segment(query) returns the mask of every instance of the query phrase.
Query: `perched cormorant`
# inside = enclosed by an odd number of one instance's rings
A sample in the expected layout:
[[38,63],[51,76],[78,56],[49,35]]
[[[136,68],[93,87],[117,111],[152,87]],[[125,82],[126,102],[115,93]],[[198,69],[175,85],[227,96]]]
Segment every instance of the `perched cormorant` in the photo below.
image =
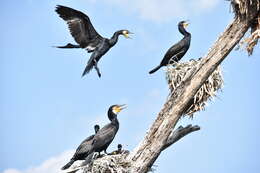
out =
[[127,107],[124,105],[113,105],[112,107],[111,105],[108,111],[108,117],[111,122],[99,130],[93,139],[93,151],[95,152],[99,152],[99,153],[103,151],[107,154],[106,150],[110,144],[113,140],[119,128],[119,122],[117,118],[117,114],[121,111]]
[[[82,160],[87,159],[89,149],[92,147],[93,139],[95,135],[90,135],[92,136],[90,136],[83,141],[82,142],[78,147],[79,148],[77,148],[75,153],[71,159],[66,165],[61,168],[63,170],[64,170],[70,167],[74,162],[78,160]],[[99,125],[95,125],[94,127],[95,131],[95,134],[99,131],[100,128]],[[89,159],[91,159],[90,157]]]
[[101,77],[101,74],[99,69],[97,65],[98,62],[105,53],[116,44],[120,35],[124,35],[126,38],[130,38],[128,35],[132,33],[127,30],[122,30],[116,31],[110,39],[102,37],[103,36],[99,35],[91,23],[89,17],[85,14],[81,12],[65,6],[58,5],[56,8],[56,11],[62,19],[66,21],[68,25],[71,34],[74,38],[75,40],[78,44],[76,45],[69,43],[65,46],[57,46],[57,48],[81,48],[86,49],[88,53],[92,53],[85,69],[82,75],[83,76],[87,73],[94,67],[96,70],[99,77]]
[[161,68],[162,66],[166,66],[172,62],[178,62],[185,54],[189,48],[190,44],[191,36],[191,34],[185,30],[189,23],[185,21],[180,21],[178,25],[179,32],[183,35],[184,35],[184,38],[170,48],[168,50],[164,56],[164,57],[159,65],[149,72],[151,74],[155,72]]

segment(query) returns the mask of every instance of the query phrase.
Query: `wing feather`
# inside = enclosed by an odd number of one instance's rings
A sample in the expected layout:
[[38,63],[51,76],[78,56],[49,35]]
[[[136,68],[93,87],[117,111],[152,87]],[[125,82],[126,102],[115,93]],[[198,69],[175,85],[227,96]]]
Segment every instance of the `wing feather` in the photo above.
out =
[[100,39],[103,37],[99,35],[93,26],[88,16],[85,14],[81,12],[65,6],[58,5],[55,10],[63,20],[65,20],[67,23],[71,34],[77,43],[80,44],[81,47],[86,47],[90,43],[97,39],[101,40]]

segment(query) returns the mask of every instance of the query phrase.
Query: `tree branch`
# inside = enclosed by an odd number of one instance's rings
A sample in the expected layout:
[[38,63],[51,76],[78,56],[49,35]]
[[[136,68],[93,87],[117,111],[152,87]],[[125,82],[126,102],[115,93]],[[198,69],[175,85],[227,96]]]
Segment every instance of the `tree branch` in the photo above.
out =
[[202,60],[200,65],[183,81],[183,84],[176,88],[176,90],[168,99],[163,108],[158,115],[157,118],[150,128],[150,129],[142,142],[135,149],[128,157],[129,161],[133,164],[132,172],[138,173],[142,173],[146,172],[153,164],[163,150],[172,131],[172,126],[174,127],[183,114],[186,112],[191,100],[192,100],[199,89],[212,73],[218,66],[227,56],[244,35],[246,33],[252,22],[252,20],[256,19],[259,13],[258,5],[259,1],[243,0],[238,0],[245,2],[245,6],[247,13],[243,14],[241,12],[241,17],[236,17],[232,23],[228,26],[224,33],[220,35],[220,36],[209,51],[207,55]]
[[197,92],[209,77],[237,44],[248,30],[250,27],[253,28],[254,21],[260,18],[260,2],[257,0],[231,0],[233,8],[235,12],[235,18],[233,21],[219,37],[207,54],[205,55],[197,66],[192,68],[180,85],[171,93],[159,114],[147,133],[144,139],[129,155],[125,154],[110,156],[105,156],[94,161],[90,171],[84,171],[87,172],[97,172],[96,169],[100,172],[124,172],[145,173],[150,169],[159,156],[161,152],[191,132],[199,130],[200,126],[192,126],[180,127],[175,130],[173,130],[179,120],[187,111]]
[[193,126],[191,124],[185,127],[179,126],[176,130],[172,131],[172,132],[168,138],[163,148],[161,149],[164,150],[170,146],[178,141],[185,136],[195,131],[201,130],[199,129],[201,128],[197,125]]

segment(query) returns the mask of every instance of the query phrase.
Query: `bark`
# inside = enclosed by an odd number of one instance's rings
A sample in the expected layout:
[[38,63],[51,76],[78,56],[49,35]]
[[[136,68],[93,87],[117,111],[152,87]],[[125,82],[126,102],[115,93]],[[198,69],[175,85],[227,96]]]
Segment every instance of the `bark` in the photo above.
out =
[[193,126],[191,125],[189,125],[185,127],[179,126],[176,130],[172,131],[165,144],[163,148],[161,149],[164,150],[170,146],[178,141],[185,136],[195,131],[201,130],[199,129],[201,128],[197,125]]
[[[148,171],[160,154],[165,148],[172,132],[172,127],[174,127],[178,121],[185,112],[189,106],[190,102],[193,98],[198,90],[218,66],[227,56],[230,52],[237,44],[241,39],[247,31],[252,23],[259,15],[259,1],[255,0],[238,0],[234,1],[232,0],[232,3],[241,2],[240,6],[236,4],[233,6],[236,12],[236,16],[232,23],[227,27],[223,34],[222,33],[209,51],[206,56],[204,56],[199,68],[193,70],[193,72],[184,80],[182,85],[177,88],[175,92],[171,94],[167,101],[158,115],[157,118],[150,128],[147,134],[144,139],[139,145],[128,157],[129,161],[133,164],[130,164],[133,166],[131,172],[139,173],[143,173]],[[240,13],[239,12],[241,5],[246,8],[246,12]]]

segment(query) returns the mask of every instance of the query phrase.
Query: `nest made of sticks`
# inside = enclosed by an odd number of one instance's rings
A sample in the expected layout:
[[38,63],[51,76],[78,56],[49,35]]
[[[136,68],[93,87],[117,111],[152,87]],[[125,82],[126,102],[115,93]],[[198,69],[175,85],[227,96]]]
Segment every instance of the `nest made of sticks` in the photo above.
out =
[[245,49],[248,53],[249,56],[253,54],[253,51],[258,42],[258,41],[260,38],[260,15],[259,18],[255,21],[256,22],[252,24],[251,31],[250,35],[245,38],[241,41],[240,42],[238,45],[237,49],[243,49],[241,50]]
[[130,164],[126,159],[127,154],[118,154],[116,155],[108,155],[98,159],[94,160],[94,161],[91,165],[91,166],[85,168],[83,172],[84,173],[129,173],[130,165]]
[[251,32],[248,37],[247,37],[241,41],[237,48],[238,49],[243,49],[244,46],[248,53],[248,55],[252,55],[254,48],[257,44],[259,39],[260,39],[260,1],[258,0],[228,0],[231,1],[231,5],[235,14],[235,18],[237,18],[240,20],[245,20],[250,24]]
[[[193,100],[191,101],[191,105],[187,110],[184,115],[188,115],[193,118],[193,114],[201,110],[204,110],[207,102],[209,100],[216,96],[217,91],[221,89],[223,87],[223,83],[224,83],[222,75],[220,65],[209,77],[207,80],[198,91],[195,96]],[[191,60],[187,62],[181,63],[177,63],[171,64],[167,66],[166,77],[171,93],[170,95],[175,92],[177,87],[180,86],[187,76],[195,70],[193,69],[199,69],[198,65],[200,64],[201,60],[202,59],[197,59],[199,60]]]
[[111,155],[104,155],[97,159],[95,155],[92,160],[91,163],[86,164],[84,160],[82,160],[75,162],[74,163],[69,169],[62,171],[64,173],[130,173],[130,162],[126,160],[126,158],[129,153],[127,151],[126,153]]

